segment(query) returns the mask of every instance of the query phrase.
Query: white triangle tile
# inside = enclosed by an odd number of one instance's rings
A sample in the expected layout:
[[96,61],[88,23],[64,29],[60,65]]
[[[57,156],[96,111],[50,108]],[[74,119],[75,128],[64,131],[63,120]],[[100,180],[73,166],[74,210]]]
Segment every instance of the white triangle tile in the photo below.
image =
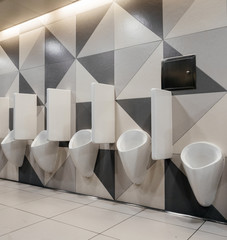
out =
[[9,97],[10,102],[9,107],[12,108],[14,107],[14,93],[18,93],[19,91],[19,73],[18,73],[15,79],[9,89],[5,96],[8,97]]
[[218,0],[220,1],[212,0],[195,0],[194,2],[178,22],[172,30],[168,35],[167,38],[171,38],[184,35],[208,30],[222,27],[227,26],[226,2],[226,0]]
[[42,26],[41,28],[33,30],[20,35],[19,38],[19,63],[20,67],[22,67],[24,63],[24,62],[30,53],[30,52],[35,44],[40,35],[44,30],[44,29]]
[[22,69],[27,69],[42,66],[46,65],[45,64],[45,31],[43,27],[42,29],[34,44],[29,53],[24,61],[23,65],[19,68]]
[[1,58],[0,71],[1,75],[12,72],[18,71],[18,70],[15,66],[14,64],[8,56],[1,46],[0,47],[0,60]]
[[115,67],[114,71],[115,77],[115,86],[116,94],[117,98],[118,96],[131,80],[147,60],[161,42],[157,41],[156,42],[148,43],[135,46],[122,49],[118,50],[115,51]]
[[2,75],[0,75],[1,83],[0,93],[0,97],[5,97],[6,94],[16,77],[18,73],[18,71],[10,73],[9,73]]
[[158,36],[149,29],[142,24],[126,11],[117,4],[114,4],[115,16],[115,24],[114,22],[115,30],[114,34],[115,38],[115,49],[118,49],[127,47],[140,44],[162,40]]
[[97,82],[87,70],[76,60],[76,102],[87,102],[91,101],[91,92],[90,87],[91,89],[91,83],[96,82]]
[[8,161],[5,166],[4,166],[0,172],[0,178],[12,180],[17,181],[19,181],[19,170],[17,166],[16,168],[16,166],[12,164]]
[[168,36],[167,35],[180,19],[187,10],[191,5],[194,1],[195,0],[180,1],[182,0],[163,0],[163,27],[164,37]]
[[207,141],[215,144],[221,148],[224,155],[226,156],[227,154],[227,130],[226,126],[227,120],[227,111],[225,110],[227,105],[227,95],[225,95],[222,99],[209,110],[191,129],[181,138],[174,144],[174,153],[181,153],[182,149],[187,145],[193,142],[200,141]]
[[211,93],[197,94],[183,95],[179,95],[173,96],[173,141],[174,143],[186,133],[195,123],[213,107],[225,94],[224,92],[219,92],[217,93]]
[[75,60],[66,73],[63,78],[60,82],[57,87],[59,89],[64,89],[69,90],[76,91],[76,60]]
[[88,195],[91,195],[112,200],[113,199],[109,192],[107,190],[102,183],[94,173],[90,178],[86,178],[80,175],[80,174],[77,170],[76,175],[76,192]]
[[152,54],[144,64],[139,70],[128,84],[119,95],[116,99],[122,99],[139,98],[150,97],[150,89],[153,88],[161,88],[161,65],[160,63],[163,58],[163,43],[161,43]]
[[42,67],[32,68],[33,69],[22,70],[20,71],[24,78],[28,83],[40,99],[44,104],[45,102],[45,68],[43,65]]
[[128,202],[130,198],[130,203],[133,203],[141,205],[159,209],[164,209],[165,207],[165,193],[164,166],[164,161],[162,160],[160,160],[155,162],[148,171],[145,177],[144,182],[140,185],[133,184],[116,200],[127,202]]
[[128,130],[133,129],[141,129],[140,127],[128,114],[117,102],[116,105],[116,121],[116,139],[118,139],[122,133]]
[[114,50],[114,6],[112,5],[107,12],[93,33],[83,48],[77,58],[86,56],[100,53]]
[[42,131],[45,129],[45,107],[43,106],[37,106],[37,135]]
[[75,58],[76,50],[76,18],[74,15],[73,17],[69,17],[64,19],[65,20],[58,21],[52,24],[46,26],[49,30],[64,46]]
[[203,32],[193,34],[172,39],[168,39],[166,42],[182,54],[184,55],[191,54],[196,54],[196,65],[203,71],[222,86],[227,89],[227,82],[224,76],[227,76],[226,58],[227,54],[227,41],[226,43],[227,35],[227,27]]

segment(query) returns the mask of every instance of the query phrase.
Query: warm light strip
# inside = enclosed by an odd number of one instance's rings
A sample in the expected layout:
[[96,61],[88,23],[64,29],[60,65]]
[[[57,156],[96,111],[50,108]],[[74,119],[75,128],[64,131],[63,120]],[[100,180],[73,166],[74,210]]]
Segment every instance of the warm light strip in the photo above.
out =
[[112,0],[82,0],[75,2],[66,6],[51,12],[22,23],[7,29],[0,32],[0,41],[5,40],[12,37],[17,36],[21,33],[46,25],[64,18],[78,14],[98,7],[108,3],[112,3],[114,1]]

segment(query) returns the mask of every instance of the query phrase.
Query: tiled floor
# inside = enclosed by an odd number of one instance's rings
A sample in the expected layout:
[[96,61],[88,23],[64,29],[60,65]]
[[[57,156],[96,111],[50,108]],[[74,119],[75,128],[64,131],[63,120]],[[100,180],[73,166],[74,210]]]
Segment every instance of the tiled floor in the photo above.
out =
[[227,240],[227,225],[220,224],[209,222],[205,222],[199,219],[187,217],[155,211],[136,206],[115,203],[110,201],[101,200],[94,197],[84,196],[46,189],[4,180],[0,180],[0,240],[52,240],[76,240],[85,240],[89,239],[98,240],[112,240],[116,239],[125,240],[177,240]]

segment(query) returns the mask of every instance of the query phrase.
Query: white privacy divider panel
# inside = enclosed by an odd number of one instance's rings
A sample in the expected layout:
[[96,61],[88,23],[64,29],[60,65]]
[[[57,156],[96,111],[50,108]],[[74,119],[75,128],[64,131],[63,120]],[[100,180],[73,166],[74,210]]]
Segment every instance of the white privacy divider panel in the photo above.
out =
[[37,133],[37,95],[35,94],[30,94],[14,93],[14,121],[15,139],[20,140],[26,140],[33,139],[36,137]]
[[91,85],[92,113],[92,141],[95,143],[114,143],[115,141],[115,97],[114,86],[105,84],[93,83]]
[[5,97],[0,97],[0,138],[4,138],[8,133],[9,127],[9,98]]
[[152,143],[152,159],[154,160],[158,160],[170,158],[172,157],[173,148],[172,141],[172,96],[170,91],[163,90],[159,89],[151,89],[151,115]]
[[53,89],[48,88],[50,89],[47,89],[47,124],[48,140],[53,141],[68,141],[71,139],[72,133],[72,95],[71,90]]

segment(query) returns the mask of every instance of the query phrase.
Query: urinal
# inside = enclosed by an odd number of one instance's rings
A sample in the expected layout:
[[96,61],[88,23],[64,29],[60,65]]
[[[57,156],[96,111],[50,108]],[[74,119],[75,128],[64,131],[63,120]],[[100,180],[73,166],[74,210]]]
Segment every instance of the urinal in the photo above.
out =
[[85,130],[81,130],[74,134],[69,143],[69,149],[71,156],[72,159],[76,167],[79,171],[83,177],[90,177],[93,175],[94,169],[99,147],[99,144],[93,143],[92,140],[92,131],[89,129],[83,129]]
[[41,168],[46,172],[52,173],[56,166],[59,142],[57,141],[49,141],[47,138],[48,135],[46,130],[43,130],[38,134],[34,140],[31,145],[31,150],[34,157],[40,167]]
[[200,205],[207,207],[211,205],[214,201],[220,179],[223,171],[224,165],[224,158],[222,154],[221,149],[217,146],[211,143],[207,142],[196,142],[186,146],[181,153],[181,157],[185,171],[194,194],[196,198]]
[[148,166],[150,166],[151,156],[150,158],[151,152],[150,153],[151,143],[151,139],[149,135],[144,131],[136,129],[132,129],[125,132],[120,136],[117,142],[117,148],[124,168],[127,175],[132,182],[138,185],[142,183],[145,177],[147,170]]
[[21,167],[23,164],[24,158],[27,142],[26,140],[15,140],[15,134],[14,130],[13,130],[8,133],[8,134],[3,140],[1,143],[2,150],[4,154],[8,161],[15,165],[17,167]]

